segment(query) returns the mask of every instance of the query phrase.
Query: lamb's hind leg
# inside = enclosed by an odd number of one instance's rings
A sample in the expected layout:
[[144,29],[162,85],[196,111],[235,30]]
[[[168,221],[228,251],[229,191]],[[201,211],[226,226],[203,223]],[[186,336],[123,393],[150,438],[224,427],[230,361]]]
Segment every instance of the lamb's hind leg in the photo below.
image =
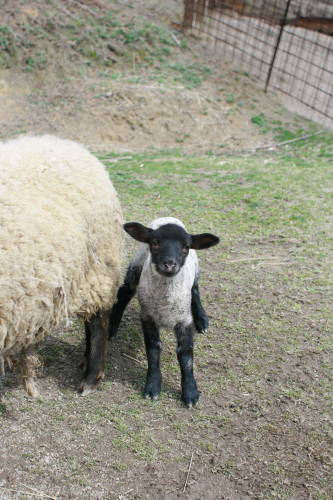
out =
[[85,322],[86,343],[85,360],[85,372],[79,391],[82,395],[86,395],[93,391],[104,377],[105,360],[106,356],[108,320],[106,313],[98,312],[90,320]]
[[193,325],[184,326],[182,323],[175,326],[175,332],[177,340],[177,356],[180,367],[181,373],[182,399],[186,406],[190,408],[195,405],[198,401],[200,393],[199,393],[193,371]]

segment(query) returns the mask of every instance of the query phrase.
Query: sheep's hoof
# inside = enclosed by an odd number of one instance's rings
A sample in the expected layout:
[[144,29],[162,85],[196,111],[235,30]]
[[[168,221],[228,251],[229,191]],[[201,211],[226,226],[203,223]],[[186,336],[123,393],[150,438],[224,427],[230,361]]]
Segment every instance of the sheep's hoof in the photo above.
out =
[[198,333],[202,334],[206,334],[208,330],[209,322],[208,318],[205,314],[201,316],[194,319],[196,329]]
[[159,396],[161,389],[161,380],[159,377],[159,379],[149,382],[146,383],[144,391],[144,398],[146,399],[150,398],[152,400],[157,400]]
[[90,394],[95,391],[97,386],[93,386],[83,385],[85,386],[80,386],[79,390],[80,396],[86,396]]
[[206,334],[208,331],[208,329],[203,329],[205,330],[199,330],[198,333],[202,334]]
[[23,385],[25,390],[30,397],[35,398],[39,397],[39,392],[32,377],[25,377],[23,380]]
[[91,393],[96,391],[100,384],[100,381],[104,379],[104,374],[101,374],[92,381],[85,379],[82,381],[79,390],[79,392],[81,396],[86,396],[90,394]]
[[195,386],[191,389],[187,389],[183,390],[182,395],[182,400],[187,408],[191,408],[197,404],[200,396],[200,393]]
[[159,394],[155,394],[147,393],[145,391],[144,395],[144,399],[149,399],[149,398],[154,401],[158,400]]

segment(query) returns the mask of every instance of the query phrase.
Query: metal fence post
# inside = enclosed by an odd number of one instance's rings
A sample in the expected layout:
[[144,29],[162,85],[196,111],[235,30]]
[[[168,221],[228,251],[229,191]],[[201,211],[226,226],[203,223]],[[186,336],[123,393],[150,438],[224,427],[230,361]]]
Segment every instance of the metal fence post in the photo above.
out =
[[277,40],[273,55],[266,80],[265,87],[265,92],[267,92],[267,88],[268,88],[271,76],[275,61],[277,53],[280,43],[282,35],[286,22],[289,8],[291,1],[292,0],[287,0],[287,2],[283,18],[281,22],[280,31]]

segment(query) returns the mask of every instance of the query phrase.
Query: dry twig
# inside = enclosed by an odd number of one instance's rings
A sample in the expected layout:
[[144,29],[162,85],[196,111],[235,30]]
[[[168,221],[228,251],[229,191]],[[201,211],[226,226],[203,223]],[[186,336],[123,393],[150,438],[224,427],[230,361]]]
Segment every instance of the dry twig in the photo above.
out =
[[319,135],[325,132],[326,131],[322,130],[313,134],[309,134],[282,142],[269,145],[260,146],[255,148],[255,151],[266,149],[274,149],[281,146],[299,141],[312,137]]
[[32,496],[40,498],[48,498],[52,500],[57,500],[56,497],[54,497],[47,495],[43,493],[33,493],[30,491],[24,491],[18,490],[11,488],[7,488],[3,486],[0,486],[0,488],[4,489],[4,490],[13,492],[28,496]]
[[96,12],[87,6],[80,3],[79,1],[75,0],[66,0],[80,7],[81,9],[86,10],[91,14],[96,17],[100,17]]
[[183,493],[184,493],[187,486],[190,472],[192,466],[194,451],[193,451],[191,455],[190,461],[188,469],[186,478],[185,483],[183,489]]
[[257,257],[243,258],[231,260],[227,260],[223,262],[225,263],[234,263],[250,261],[262,260],[277,259],[274,257],[267,257],[259,256]]
[[145,363],[125,353],[122,353],[122,357],[123,356],[127,358],[132,360],[133,361],[137,362],[139,364],[144,365]]
[[128,160],[130,160],[134,157],[130,156],[125,156],[127,157],[120,157],[114,158],[102,157],[106,160],[111,163],[115,163],[119,161]]
[[34,488],[30,486],[26,485],[22,483],[21,484],[22,486],[29,489],[33,491],[39,495],[45,498],[47,498],[51,499],[56,500],[55,497],[51,496],[48,495],[43,492],[41,492]]
[[174,40],[179,47],[181,46],[181,44],[177,37],[171,32],[171,35]]

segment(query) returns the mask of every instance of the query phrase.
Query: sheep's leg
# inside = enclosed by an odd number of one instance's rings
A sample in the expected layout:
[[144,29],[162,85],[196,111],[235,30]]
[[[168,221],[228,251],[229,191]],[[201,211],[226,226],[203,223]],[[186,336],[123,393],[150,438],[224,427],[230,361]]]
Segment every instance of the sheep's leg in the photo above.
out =
[[94,390],[98,384],[104,377],[105,359],[106,355],[107,337],[107,319],[105,314],[99,312],[93,316],[90,320],[85,322],[86,341],[85,362],[86,366],[84,376],[79,390],[83,396],[88,394]]
[[197,384],[193,372],[193,325],[185,326],[179,323],[175,328],[175,332],[177,340],[177,356],[180,367],[181,373],[182,399],[186,406],[190,408],[195,405],[198,401],[200,393],[197,389]]
[[209,321],[206,313],[201,303],[199,289],[199,285],[197,280],[195,280],[191,292],[191,306],[194,324],[196,329],[198,333],[206,333],[209,325]]
[[36,399],[39,395],[39,392],[35,384],[34,378],[36,374],[36,370],[40,365],[40,361],[37,355],[33,346],[22,353],[19,363],[23,385],[28,395]]
[[0,354],[0,402],[1,400],[2,394],[4,390],[4,382],[5,372],[4,363],[4,359],[3,355]]
[[158,328],[152,318],[148,317],[149,318],[142,318],[142,327],[144,336],[148,366],[145,388],[144,389],[144,397],[146,398],[150,397],[152,400],[156,400],[160,394],[161,386],[160,356],[161,348],[160,334]]
[[109,338],[114,337],[117,333],[124,311],[126,307],[135,294],[140,277],[141,272],[141,268],[133,267],[130,266],[127,271],[124,283],[119,289],[117,295],[117,300],[112,309],[110,314],[109,323]]

